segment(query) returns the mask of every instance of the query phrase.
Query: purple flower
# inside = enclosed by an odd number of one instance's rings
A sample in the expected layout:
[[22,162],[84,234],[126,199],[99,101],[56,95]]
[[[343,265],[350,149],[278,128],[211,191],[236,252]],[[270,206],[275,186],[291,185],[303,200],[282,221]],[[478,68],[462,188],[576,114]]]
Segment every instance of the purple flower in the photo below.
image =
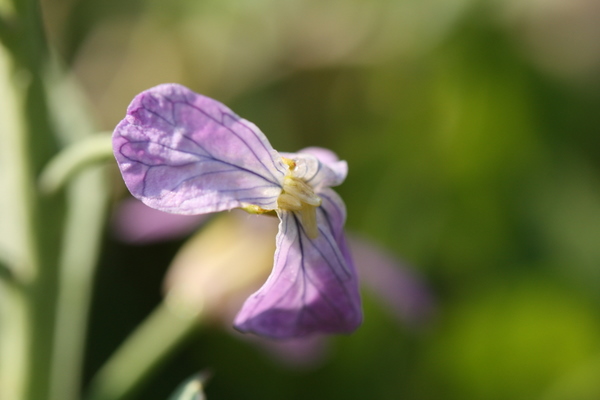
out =
[[192,216],[188,215],[170,214],[153,209],[146,206],[135,198],[127,198],[120,202],[119,206],[115,210],[112,220],[113,231],[116,237],[120,240],[127,243],[141,245],[149,243],[165,241],[190,234],[197,230],[198,226],[207,219],[207,215],[196,215]]
[[273,271],[263,286],[247,299],[235,320],[237,330],[275,338],[300,337],[315,333],[348,333],[354,331],[363,320],[356,273],[347,246],[343,230],[346,214],[343,201],[330,187],[342,184],[347,172],[347,164],[325,149],[309,148],[296,153],[278,153],[271,146],[263,133],[253,124],[239,117],[222,104],[177,84],[164,84],[148,90],[136,96],[128,108],[127,115],[116,127],[113,137],[114,152],[125,182],[132,194],[152,208],[178,214],[203,214],[240,208],[252,213],[276,213],[280,220]]

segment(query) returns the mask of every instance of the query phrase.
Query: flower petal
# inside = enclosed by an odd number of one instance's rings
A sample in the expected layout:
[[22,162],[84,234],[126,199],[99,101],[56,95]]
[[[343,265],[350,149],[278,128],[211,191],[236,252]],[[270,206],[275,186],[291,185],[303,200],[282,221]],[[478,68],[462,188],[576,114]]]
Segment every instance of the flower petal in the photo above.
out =
[[187,241],[177,253],[170,266],[165,278],[165,287],[168,301],[183,312],[203,312],[203,318],[227,320],[228,326],[245,299],[249,295],[267,278],[275,249],[274,239],[278,226],[277,218],[249,214],[240,210],[235,210],[227,213],[221,213],[196,234]]
[[113,146],[116,158],[127,186],[133,195],[151,207],[164,211],[182,214],[200,214],[247,206],[253,204],[266,209],[274,209],[286,169],[281,160],[281,156],[273,149],[264,135],[255,125],[239,117],[223,104],[176,84],[163,84],[143,92],[134,98],[128,109],[126,118],[119,123],[113,134]]
[[279,211],[281,220],[277,240],[274,268],[267,282],[246,301],[235,321],[235,327],[241,331],[281,339],[307,336],[316,333],[351,333],[362,323],[362,313],[356,273],[349,257],[345,244],[342,231],[345,215],[343,204],[337,195],[331,197],[328,192],[322,206],[317,209],[319,236],[315,239],[310,239],[301,224],[299,216],[293,212]]
[[245,335],[238,332],[233,332],[235,337],[250,343],[265,351],[276,363],[282,366],[296,371],[309,370],[313,370],[323,365],[327,360],[330,355],[330,345],[329,338],[324,335],[315,335],[304,337],[285,340],[273,340],[266,338],[255,336]]
[[340,160],[336,153],[328,149],[314,146],[315,147],[308,147],[303,149],[297,152],[300,153],[309,154],[315,157],[321,162],[325,164],[331,168]]
[[294,176],[305,181],[317,191],[327,187],[340,185],[345,179],[348,171],[348,167],[346,161],[340,161],[334,153],[326,149],[316,147],[312,147],[301,150],[297,153],[281,153],[282,156],[293,160],[296,164],[294,171]]
[[321,212],[326,216],[321,224],[326,223],[328,228],[333,234],[335,239],[347,262],[352,265],[352,269],[354,270],[354,266],[353,259],[347,245],[344,230],[344,226],[346,218],[346,210],[344,202],[338,194],[333,190],[329,188],[326,188],[317,193],[322,200]]
[[119,203],[115,209],[112,219],[112,228],[113,232],[118,239],[126,243],[141,245],[182,238],[197,230],[200,225],[210,217],[206,214],[196,215],[185,215],[166,213],[149,207],[138,200],[131,197],[129,197]]
[[435,310],[435,299],[431,289],[424,280],[411,266],[401,261],[380,247],[364,238],[352,234],[349,238],[349,244],[352,251],[361,283],[365,289],[372,293],[375,299],[379,300],[383,306],[399,320],[415,328],[423,325],[431,319]]

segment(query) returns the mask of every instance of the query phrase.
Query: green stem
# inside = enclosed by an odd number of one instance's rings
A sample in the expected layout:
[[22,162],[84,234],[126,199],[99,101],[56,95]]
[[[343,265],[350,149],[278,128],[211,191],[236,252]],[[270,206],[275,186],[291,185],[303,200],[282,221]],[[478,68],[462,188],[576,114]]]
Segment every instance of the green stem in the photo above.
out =
[[81,376],[89,310],[96,264],[99,253],[108,197],[102,167],[94,167],[81,172],[68,186],[68,210],[61,254],[59,279],[60,293],[58,297],[51,374],[50,399],[77,400],[80,394]]
[[140,387],[143,382],[180,346],[184,343],[197,326],[197,316],[175,314],[164,301],[136,329],[126,340],[101,369],[92,382],[88,400],[123,400],[131,398]]
[[12,286],[18,284],[18,283],[12,271],[8,266],[11,263],[3,261],[5,260],[3,259],[8,257],[3,257],[3,253],[0,253],[0,281],[7,284],[8,285]]
[[27,334],[29,327],[27,313],[27,303],[21,289],[11,285],[4,286],[0,281],[0,316],[3,324],[0,328],[0,376],[0,399],[19,399],[24,398],[27,388],[28,354],[29,346]]
[[[48,400],[49,380],[53,338],[55,305],[57,289],[57,249],[59,249],[61,221],[63,211],[61,198],[43,199],[37,193],[37,174],[41,166],[54,150],[56,145],[48,115],[43,78],[43,72],[47,65],[47,54],[38,0],[15,0],[14,26],[17,31],[15,47],[3,49],[0,75],[9,82],[3,107],[11,107],[9,122],[1,118],[4,151],[2,155],[7,166],[4,178],[10,183],[3,187],[5,196],[10,198],[10,223],[3,219],[2,224],[6,223],[11,236],[9,250],[15,257],[15,262],[9,267],[20,284],[18,290],[11,290],[9,297],[11,310],[7,315],[10,320],[1,322],[11,325],[2,331],[2,349],[10,349],[11,358],[0,369],[0,386],[8,385],[9,389],[0,388],[0,397],[9,399],[30,400]],[[12,345],[4,339],[5,335],[9,338],[19,338]],[[15,363],[14,368],[8,363]]]
[[55,156],[45,167],[40,175],[39,182],[40,191],[45,194],[53,194],[64,187],[66,183],[70,181],[72,177],[90,165],[109,160],[114,160],[111,137],[113,132],[90,135],[70,145]]
[[87,330],[87,325],[95,274],[109,198],[109,190],[103,171],[103,161],[112,156],[110,134],[95,134],[95,125],[90,115],[86,99],[73,77],[65,73],[55,59],[45,77],[49,98],[48,103],[54,124],[58,128],[57,138],[67,146],[46,164],[39,177],[40,192],[48,196],[56,197],[59,191],[66,187],[67,212],[62,236],[61,251],[58,261],[58,279],[59,291],[56,307],[56,318],[51,366],[49,399],[74,400],[79,398],[81,387],[81,376]]
[[5,16],[0,14],[0,42],[4,44],[4,46],[9,47],[11,45],[10,41],[12,33],[6,18]]
[[[2,79],[0,86],[6,101],[0,114],[2,125],[3,142],[2,161],[11,168],[6,168],[3,182],[5,214],[2,223],[12,228],[4,238],[6,245],[14,256],[14,260],[9,267],[13,275],[22,285],[22,290],[10,291],[7,297],[10,309],[3,323],[2,338],[2,348],[11,354],[0,366],[0,397],[10,399],[27,399],[28,388],[34,383],[30,380],[33,367],[33,333],[35,301],[32,291],[40,275],[40,259],[35,229],[36,205],[32,167],[29,151],[29,137],[24,113],[25,99],[20,81],[14,77],[15,65],[9,61],[7,51],[0,54],[0,75]],[[7,343],[8,338],[19,338],[13,344]],[[7,362],[15,363],[12,368]]]

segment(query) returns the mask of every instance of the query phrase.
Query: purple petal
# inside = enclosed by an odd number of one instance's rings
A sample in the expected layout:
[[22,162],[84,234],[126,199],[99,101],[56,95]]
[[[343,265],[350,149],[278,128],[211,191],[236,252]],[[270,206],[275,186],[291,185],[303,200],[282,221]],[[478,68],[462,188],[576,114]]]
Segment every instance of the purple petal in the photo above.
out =
[[140,201],[131,197],[120,202],[115,211],[112,220],[112,227],[117,238],[127,243],[138,244],[146,244],[168,240],[176,239],[188,235],[197,229],[208,217],[207,215],[183,215],[167,213],[148,207]]
[[429,287],[411,267],[401,262],[378,246],[362,238],[350,235],[349,242],[356,263],[361,282],[377,299],[381,301],[396,318],[412,326],[418,326],[429,320],[433,313],[435,304],[434,297]]
[[239,339],[249,342],[262,349],[275,361],[288,368],[296,370],[305,370],[318,368],[325,362],[330,354],[329,337],[322,335],[316,335],[299,338],[290,339],[283,341],[276,341],[256,336],[244,335],[236,332]]
[[164,211],[182,214],[200,214],[247,206],[251,204],[267,209],[275,209],[277,198],[281,191],[281,183],[286,171],[280,156],[271,146],[262,132],[253,124],[239,117],[223,104],[176,84],[164,84],[145,91],[135,97],[128,109],[126,118],[119,123],[113,134],[113,146],[116,158],[127,186],[133,195],[151,207]]
[[338,194],[333,190],[329,188],[326,188],[317,193],[322,200],[322,205],[320,208],[327,218],[322,221],[327,224],[329,229],[333,234],[336,241],[345,258],[347,263],[351,265],[352,270],[355,270],[354,266],[354,262],[348,247],[346,237],[344,230],[344,226],[346,218],[346,210],[344,202]]
[[239,209],[231,212],[221,213],[182,246],[173,260],[165,278],[165,287],[169,301],[185,310],[202,310],[205,319],[224,319],[230,325],[234,315],[239,309],[244,300],[264,282],[270,271],[270,266],[275,248],[274,238],[278,228],[277,218],[247,214]]
[[332,166],[336,164],[339,160],[338,156],[332,151],[328,149],[319,147],[307,147],[297,152],[311,155],[317,158],[321,162],[332,168]]
[[274,268],[267,282],[246,301],[235,321],[236,328],[244,332],[252,332],[259,335],[282,339],[307,336],[316,333],[351,333],[362,323],[362,312],[356,274],[348,253],[345,246],[342,230],[345,217],[345,210],[342,201],[331,189],[323,197],[323,205],[317,209],[318,213],[319,236],[315,239],[309,239],[301,224],[298,216],[291,212],[279,211],[281,220],[277,240]]
[[348,169],[346,161],[339,161],[334,153],[328,150],[314,147],[302,150],[297,153],[281,153],[283,157],[294,160],[296,164],[294,171],[294,176],[298,178],[302,179],[318,191],[324,188],[340,185],[345,179],[347,175]]
[[335,178],[331,184],[324,185],[328,187],[336,186],[342,183],[346,178],[348,171],[348,166],[346,161],[340,161],[337,155],[331,150],[319,147],[308,147],[299,151],[298,153],[311,155],[315,157],[334,174]]

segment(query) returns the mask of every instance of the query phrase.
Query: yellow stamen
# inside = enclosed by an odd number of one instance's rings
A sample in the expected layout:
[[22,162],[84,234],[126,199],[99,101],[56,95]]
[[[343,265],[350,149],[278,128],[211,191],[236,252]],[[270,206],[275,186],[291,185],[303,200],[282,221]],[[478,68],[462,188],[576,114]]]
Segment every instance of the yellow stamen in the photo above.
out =
[[317,196],[315,194],[311,186],[305,182],[297,178],[289,176],[284,177],[284,186],[283,188],[284,192],[295,197],[304,203],[306,203],[312,206],[317,207],[321,205],[321,199]]
[[295,161],[292,160],[284,157],[282,157],[282,161],[289,167],[289,170],[293,170],[296,168],[296,164]]
[[[283,181],[282,191],[277,200],[277,207],[281,210],[291,211],[297,213],[301,220],[303,230],[310,239],[314,239],[318,237],[319,233],[317,222],[316,208],[320,206],[322,202],[321,198],[315,194],[313,188],[303,180],[294,176],[293,172],[296,167],[296,161],[282,157],[283,162],[288,166],[288,171]],[[271,215],[275,214],[275,210],[266,210],[256,205],[247,205],[241,208],[252,214],[267,214]]]
[[288,210],[293,211],[298,211],[302,209],[302,202],[296,197],[290,194],[286,193],[282,193],[278,198],[277,202],[280,209]]
[[245,211],[251,214],[263,214],[271,212],[273,210],[266,210],[256,205],[249,204],[241,208]]
[[311,239],[316,239],[319,234],[316,215],[316,207],[307,204],[303,204],[302,210],[301,208],[300,213],[302,224],[307,235]]
[[308,237],[312,239],[317,238],[319,233],[317,222],[316,207],[320,206],[322,202],[321,198],[315,194],[313,188],[303,180],[294,176],[293,172],[296,167],[296,161],[282,157],[283,162],[288,166],[288,172],[284,179],[283,184],[282,191],[277,201],[279,209],[290,211],[297,212],[301,220],[302,226]]

